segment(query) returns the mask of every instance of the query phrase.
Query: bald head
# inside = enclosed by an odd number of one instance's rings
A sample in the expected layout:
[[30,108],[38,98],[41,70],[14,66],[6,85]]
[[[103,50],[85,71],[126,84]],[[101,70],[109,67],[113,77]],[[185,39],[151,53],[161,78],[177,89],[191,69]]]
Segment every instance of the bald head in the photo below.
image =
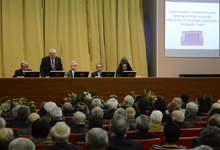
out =
[[32,113],[28,116],[27,121],[27,122],[30,127],[33,123],[35,121],[41,117],[36,113]]
[[49,55],[50,59],[55,59],[56,57],[56,50],[54,48],[50,48],[49,51]]
[[0,129],[0,147],[4,146],[8,146],[9,144],[13,139],[13,133],[12,129],[8,128],[4,128]]
[[73,118],[72,118],[74,123],[77,124],[85,124],[86,118],[85,114],[79,111],[78,111],[74,113]]
[[70,129],[68,125],[67,126],[65,122],[57,122],[56,124],[51,130],[52,139],[54,142],[55,143],[68,142],[70,133]]

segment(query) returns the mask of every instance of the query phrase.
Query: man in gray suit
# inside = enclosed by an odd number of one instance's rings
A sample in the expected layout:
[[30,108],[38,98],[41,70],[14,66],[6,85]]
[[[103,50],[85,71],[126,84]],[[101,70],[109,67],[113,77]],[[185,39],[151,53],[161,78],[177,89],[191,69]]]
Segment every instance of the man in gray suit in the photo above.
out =
[[66,73],[66,76],[69,77],[74,77],[75,73],[75,71],[77,71],[78,66],[77,62],[73,61],[72,61],[70,66],[71,70]]

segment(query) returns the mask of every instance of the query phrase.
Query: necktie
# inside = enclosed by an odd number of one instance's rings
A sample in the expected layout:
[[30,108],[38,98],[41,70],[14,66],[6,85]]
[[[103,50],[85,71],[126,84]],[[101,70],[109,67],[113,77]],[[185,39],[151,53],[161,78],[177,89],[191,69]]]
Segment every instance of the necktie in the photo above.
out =
[[55,63],[53,58],[51,61],[52,63],[51,67],[52,65],[52,70],[55,70]]

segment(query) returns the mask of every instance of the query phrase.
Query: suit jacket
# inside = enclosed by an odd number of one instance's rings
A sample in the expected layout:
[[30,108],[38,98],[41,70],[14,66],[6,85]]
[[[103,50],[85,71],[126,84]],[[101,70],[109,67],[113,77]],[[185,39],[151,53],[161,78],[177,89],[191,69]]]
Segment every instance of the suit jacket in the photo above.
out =
[[41,148],[40,150],[83,150],[83,148],[76,145],[64,143],[59,143],[49,146]]
[[126,139],[124,136],[114,136],[110,138],[109,139],[109,145],[108,150],[142,150],[142,146],[141,143],[134,141]]
[[[94,71],[96,72],[92,72],[91,77],[95,77],[98,76],[98,71]],[[101,76],[101,75],[100,74],[100,76]]]
[[66,74],[65,76],[69,77],[73,77],[72,72],[72,70],[69,70]]
[[184,122],[202,122],[203,121],[200,117],[196,116],[186,116]]
[[88,130],[87,126],[84,124],[73,124],[71,127],[71,133],[86,133]]
[[195,125],[194,124],[186,123],[182,122],[184,123],[180,123],[176,124],[182,129],[189,128],[195,128]]
[[8,127],[11,128],[28,128],[28,125],[26,124],[26,120],[18,120],[16,117],[13,121],[12,119],[8,124]]
[[[49,56],[42,58],[41,64],[40,67],[41,76],[44,77],[50,74],[49,73],[51,70],[52,72],[51,62]],[[61,58],[57,57],[55,59],[55,70],[58,71],[62,71],[63,69],[62,63],[61,62]]]
[[32,129],[30,126],[29,128],[25,128],[18,130],[17,131],[15,134],[15,138],[16,138],[20,135],[32,135]]
[[113,113],[117,110],[115,109],[111,109],[109,110],[105,113],[104,114],[103,120],[104,119],[112,119],[113,115]]
[[[13,76],[14,77],[20,76],[24,76],[24,74],[22,70],[23,69],[19,69],[17,70],[16,70]],[[28,69],[28,71],[32,71],[33,70]]]
[[139,131],[138,132],[132,133],[127,134],[127,137],[125,138],[130,139],[149,139],[158,138],[158,135],[154,133],[145,132]]

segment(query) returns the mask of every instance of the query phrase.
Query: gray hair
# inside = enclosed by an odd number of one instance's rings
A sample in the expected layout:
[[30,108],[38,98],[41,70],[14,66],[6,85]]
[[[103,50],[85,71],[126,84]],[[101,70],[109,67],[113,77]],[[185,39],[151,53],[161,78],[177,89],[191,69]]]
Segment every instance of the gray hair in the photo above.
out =
[[21,105],[17,111],[17,118],[21,120],[26,120],[28,116],[30,113],[30,108],[28,106],[22,105]]
[[72,108],[73,110],[72,105],[70,102],[66,102],[63,106],[64,111],[68,112],[72,112]]
[[134,99],[131,95],[127,95],[124,99],[124,101],[125,101],[127,105],[131,105],[131,107],[134,103]]
[[86,118],[85,114],[79,111],[78,111],[73,114],[73,118],[72,119],[75,124],[85,124]]
[[187,111],[188,109],[189,114],[192,115],[196,115],[196,114],[198,111],[198,105],[197,104],[193,102],[189,102],[188,104],[187,102],[186,109]]
[[18,139],[14,139],[9,145],[9,150],[35,150],[35,146],[33,142],[30,140],[26,138],[16,138]]
[[110,110],[111,109],[117,109],[118,103],[118,101],[114,98],[112,98],[108,100],[107,104]]
[[62,118],[63,114],[61,108],[57,107],[53,107],[55,108],[51,109],[49,113],[52,119],[58,119]]
[[51,131],[52,139],[54,142],[60,142],[58,143],[64,142],[68,142],[70,133],[70,127],[64,122],[58,122],[52,127]]
[[179,97],[174,97],[173,102],[176,102],[181,108],[182,104],[182,99]]
[[155,110],[151,113],[150,118],[153,124],[154,123],[159,123],[159,125],[162,121],[163,116],[162,112],[158,110]]
[[121,115],[115,114],[117,115],[114,115],[110,123],[111,132],[113,132],[117,135],[121,136],[125,136],[129,126],[128,125],[127,119],[123,116]]
[[0,147],[6,146],[10,145],[9,144],[13,139],[13,132],[11,128],[3,128],[1,129],[0,130]]
[[143,115],[138,116],[136,120],[136,128],[137,128],[142,131],[148,131],[151,125],[151,121],[149,117],[145,115],[141,114]]
[[96,115],[100,117],[101,118],[103,118],[104,114],[103,109],[99,107],[95,107],[94,110],[93,108],[91,114],[94,115]]
[[136,112],[134,108],[132,107],[127,107],[126,109],[126,113],[127,119],[134,119],[136,114]]
[[98,150],[96,149],[102,150],[100,149],[105,149],[106,145],[108,145],[108,136],[106,131],[100,128],[93,128],[89,130],[86,134],[86,142],[89,149],[94,149]]
[[70,66],[74,63],[76,63],[78,67],[78,65],[76,61],[72,61],[70,65]]
[[92,101],[92,106],[95,107],[100,107],[101,105],[101,100],[97,98],[94,98]]
[[17,117],[17,113],[18,109],[22,106],[20,105],[15,106],[12,110],[12,113],[15,118]]
[[35,113],[31,113],[31,115],[30,113],[27,119],[27,124],[30,126],[32,126],[33,122],[40,118],[39,114]]
[[209,146],[205,145],[201,145],[199,146],[198,146],[190,150],[215,150]]
[[121,115],[126,118],[126,111],[122,108],[118,108],[113,114],[113,116],[117,115]]
[[84,105],[80,105],[77,109],[77,111],[79,111],[83,113],[87,116],[89,115],[89,107],[88,109],[87,105],[83,104]]
[[211,107],[211,111],[213,109],[219,109],[220,107],[220,103],[213,103]]
[[21,63],[21,67],[27,66],[28,68],[28,63],[26,61],[22,61]]
[[176,122],[180,123],[184,122],[185,117],[183,112],[179,110],[174,110],[171,115],[172,119],[172,121],[176,121]]
[[54,107],[58,107],[57,106],[55,102],[53,102],[49,101],[51,102],[46,102],[44,106],[45,111],[48,113],[50,112],[50,109],[51,111]]
[[220,99],[218,99],[217,103],[219,103],[220,105]]
[[49,51],[49,53],[56,53],[56,50],[54,48],[50,48]]
[[6,122],[5,122],[4,118],[0,117],[0,129],[5,128],[5,126]]

